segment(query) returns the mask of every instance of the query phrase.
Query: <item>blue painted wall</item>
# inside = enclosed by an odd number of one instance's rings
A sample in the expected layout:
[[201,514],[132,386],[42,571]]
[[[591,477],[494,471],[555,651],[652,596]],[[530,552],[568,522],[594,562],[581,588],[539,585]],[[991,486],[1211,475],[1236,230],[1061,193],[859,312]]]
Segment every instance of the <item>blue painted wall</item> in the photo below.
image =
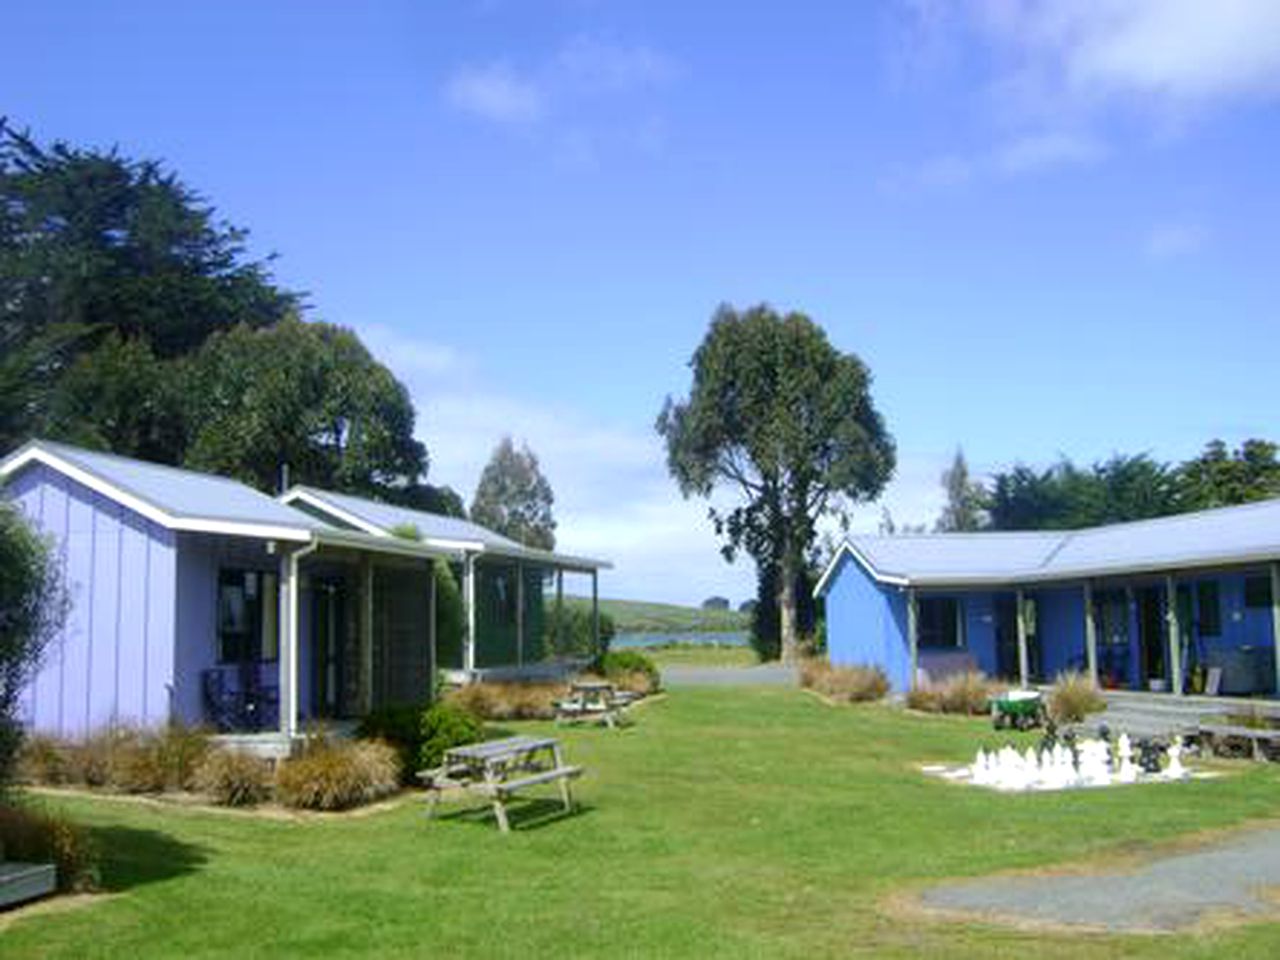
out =
[[1036,616],[1037,641],[1040,657],[1039,679],[1051,683],[1061,672],[1086,669],[1086,661],[1083,586],[1037,589],[1028,593],[1037,603]]
[[827,637],[829,658],[833,664],[849,666],[862,665],[878,665],[884,670],[894,691],[903,691],[909,687],[910,660],[906,642],[906,603],[901,592],[877,584],[855,560],[845,553],[830,582],[826,597]]
[[23,697],[23,719],[31,729],[60,736],[75,736],[111,723],[153,724],[164,722],[170,714],[173,691],[177,551],[173,534],[41,464],[33,464],[11,479],[5,492],[35,525],[54,539],[72,604],[67,621]]

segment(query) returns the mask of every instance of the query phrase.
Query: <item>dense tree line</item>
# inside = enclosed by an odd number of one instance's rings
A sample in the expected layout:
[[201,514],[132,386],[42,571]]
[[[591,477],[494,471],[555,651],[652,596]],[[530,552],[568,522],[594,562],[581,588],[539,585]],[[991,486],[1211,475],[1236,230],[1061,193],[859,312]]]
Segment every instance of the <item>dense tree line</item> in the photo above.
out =
[[156,461],[228,473],[270,492],[287,463],[292,480],[387,499],[427,509],[462,514],[461,500],[451,491],[426,485],[427,451],[414,436],[414,408],[405,387],[346,328],[305,319],[304,297],[275,283],[268,261],[249,257],[246,232],[219,219],[214,208],[158,162],[56,142],[46,147],[0,120],[0,451],[35,435]]
[[1042,470],[1020,463],[992,475],[986,485],[970,480],[962,451],[942,477],[948,500],[936,528],[943,531],[986,530],[1070,529],[1163,516],[1280,497],[1280,463],[1276,443],[1252,438],[1233,450],[1216,438],[1197,456],[1179,463],[1163,463],[1144,453],[1133,455],[1119,454],[1083,467],[1065,458]]

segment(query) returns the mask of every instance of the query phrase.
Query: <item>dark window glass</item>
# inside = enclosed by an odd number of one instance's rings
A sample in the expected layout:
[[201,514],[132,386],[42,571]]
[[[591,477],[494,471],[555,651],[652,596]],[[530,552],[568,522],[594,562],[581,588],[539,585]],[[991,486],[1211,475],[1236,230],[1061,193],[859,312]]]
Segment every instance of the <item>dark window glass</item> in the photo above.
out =
[[918,646],[922,648],[958,648],[962,640],[958,626],[958,601],[953,598],[925,598],[918,602],[918,621],[917,628]]
[[241,570],[222,570],[219,576],[217,613],[218,621],[218,660],[223,663],[233,663],[276,660],[278,653],[278,589],[275,574]]
[[1202,581],[1196,585],[1199,632],[1201,636],[1214,637],[1221,635],[1221,620],[1219,586],[1216,581]]
[[1270,579],[1267,575],[1248,576],[1245,581],[1245,602],[1247,608],[1269,607],[1272,601]]

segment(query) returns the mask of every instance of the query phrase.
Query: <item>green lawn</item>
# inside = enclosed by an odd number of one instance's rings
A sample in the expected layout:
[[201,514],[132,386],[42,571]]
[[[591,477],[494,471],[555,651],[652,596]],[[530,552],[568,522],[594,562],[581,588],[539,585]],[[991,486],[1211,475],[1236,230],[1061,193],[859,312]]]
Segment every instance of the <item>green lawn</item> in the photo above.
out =
[[682,666],[744,667],[757,665],[759,661],[753,649],[745,646],[715,646],[707,644],[688,644],[657,647],[634,648],[652,659],[659,667]]
[[936,925],[904,919],[880,909],[886,896],[936,878],[1057,862],[1114,850],[1132,852],[1183,832],[1280,814],[1280,776],[1272,767],[1241,765],[1239,774],[1223,780],[1052,795],[1007,796],[947,785],[916,773],[917,761],[967,758],[989,731],[980,720],[911,716],[884,707],[832,708],[796,690],[763,688],[679,690],[638,710],[636,725],[621,732],[585,728],[561,731],[571,760],[586,765],[582,814],[501,837],[490,823],[456,818],[427,824],[416,804],[363,817],[295,822],[152,808],[101,800],[58,801],[58,805],[94,827],[106,856],[105,883],[120,895],[82,909],[27,918],[0,934],[3,957],[193,957],[226,954],[425,956],[673,956],[1080,957],[1106,955],[1147,958],[1280,955],[1280,925],[1256,925],[1204,936],[1099,938],[1043,935],[981,926]]

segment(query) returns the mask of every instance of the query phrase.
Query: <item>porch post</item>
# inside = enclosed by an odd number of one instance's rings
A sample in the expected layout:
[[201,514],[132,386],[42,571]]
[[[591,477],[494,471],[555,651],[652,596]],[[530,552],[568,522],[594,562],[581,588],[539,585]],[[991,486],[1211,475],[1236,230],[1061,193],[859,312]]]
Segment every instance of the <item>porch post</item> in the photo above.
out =
[[374,653],[374,570],[371,556],[364,554],[361,561],[361,624],[360,628],[361,644],[361,702],[366,713],[373,711],[374,691],[373,673]]
[[1018,654],[1020,685],[1024,689],[1029,686],[1029,662],[1025,594],[1020,588],[1016,593],[1016,627]]
[[1271,609],[1273,648],[1273,659],[1275,664],[1276,678],[1276,696],[1280,698],[1280,563],[1272,562],[1269,566],[1271,593]]
[[281,601],[281,638],[278,663],[279,675],[279,714],[280,732],[291,740],[297,734],[298,629],[299,591],[298,578],[299,564],[296,550],[284,554],[280,559]]
[[1175,695],[1182,695],[1182,675],[1180,626],[1175,578],[1171,575],[1165,578],[1167,608],[1166,613],[1169,635],[1170,691]]
[[555,628],[555,638],[557,653],[563,651],[563,569],[557,568],[556,573],[556,590],[555,611],[556,615]]
[[464,556],[464,603],[466,610],[466,632],[464,650],[464,670],[469,674],[473,673],[475,668],[476,622],[475,595],[475,574],[474,555],[469,553]]
[[1093,590],[1091,581],[1086,581],[1083,588],[1085,642],[1087,666],[1089,674],[1095,687],[1099,686],[1099,680],[1097,650],[1097,636],[1095,615],[1093,599]]
[[598,571],[593,569],[591,574],[592,580],[592,619],[593,641],[593,655],[600,655],[600,629],[598,587]]
[[516,574],[517,578],[516,591],[517,665],[522,667],[524,663],[525,621],[525,597],[524,568],[523,563],[518,561],[516,565]]
[[912,589],[908,588],[906,592],[907,610],[907,634],[909,658],[909,673],[908,690],[915,690],[918,684],[918,610],[916,592]]

